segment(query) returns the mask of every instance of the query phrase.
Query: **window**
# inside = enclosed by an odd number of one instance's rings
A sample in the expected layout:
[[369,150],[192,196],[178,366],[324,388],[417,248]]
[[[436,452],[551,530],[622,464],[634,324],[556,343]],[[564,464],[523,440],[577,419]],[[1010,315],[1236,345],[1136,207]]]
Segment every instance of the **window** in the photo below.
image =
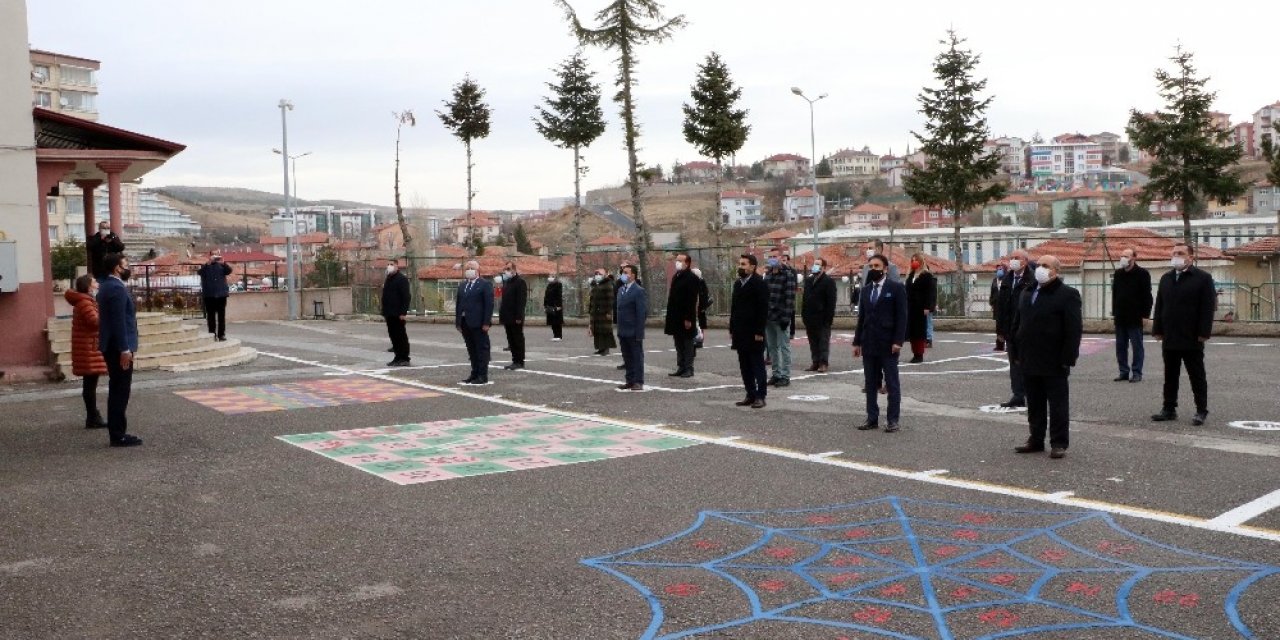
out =
[[61,91],[60,105],[67,109],[79,111],[95,111],[95,95],[90,93],[75,91]]
[[73,84],[91,86],[95,86],[95,71],[89,68],[66,65],[60,66],[61,80],[62,84]]
[[52,242],[58,242],[58,227],[54,225],[51,225],[47,227],[48,239]]
[[48,108],[52,107],[52,93],[47,91],[36,91],[33,100],[33,105],[37,107]]
[[57,214],[57,206],[58,198],[54,197],[46,197],[46,213],[51,216]]
[[49,65],[33,65],[32,72],[32,80],[41,84],[48,82],[51,77],[51,71]]
[[935,257],[938,253],[938,245],[936,242],[932,242],[934,243],[931,243],[930,251],[931,255],[935,255]]

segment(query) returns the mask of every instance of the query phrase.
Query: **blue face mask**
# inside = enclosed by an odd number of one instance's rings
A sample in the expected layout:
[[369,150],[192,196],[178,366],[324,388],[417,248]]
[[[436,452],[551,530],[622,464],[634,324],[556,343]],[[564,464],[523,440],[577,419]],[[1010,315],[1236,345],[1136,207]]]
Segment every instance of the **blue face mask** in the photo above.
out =
[[996,276],[1002,278],[1004,277],[1005,273],[1004,269],[998,269],[996,272]]
[[630,283],[630,275],[625,273],[619,275],[619,281],[624,284]]
[[822,269],[823,268],[819,265],[816,264],[811,267],[811,273],[816,274],[821,273]]
[[774,258],[767,258],[767,266],[771,268],[776,268],[779,264],[779,260]]

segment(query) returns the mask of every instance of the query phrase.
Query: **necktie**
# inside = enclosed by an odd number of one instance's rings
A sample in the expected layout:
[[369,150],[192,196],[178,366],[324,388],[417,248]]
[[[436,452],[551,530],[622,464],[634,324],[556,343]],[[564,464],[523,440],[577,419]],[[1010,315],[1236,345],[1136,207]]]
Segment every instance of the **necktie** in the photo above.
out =
[[1038,287],[1033,291],[1033,295],[1031,299],[1031,304],[1033,304],[1034,305],[1037,299],[1038,295],[1040,289]]
[[873,288],[871,298],[871,302],[873,305],[878,302],[880,285],[876,284]]
[[474,281],[469,280],[465,289],[464,294],[469,293],[471,288],[474,283]]

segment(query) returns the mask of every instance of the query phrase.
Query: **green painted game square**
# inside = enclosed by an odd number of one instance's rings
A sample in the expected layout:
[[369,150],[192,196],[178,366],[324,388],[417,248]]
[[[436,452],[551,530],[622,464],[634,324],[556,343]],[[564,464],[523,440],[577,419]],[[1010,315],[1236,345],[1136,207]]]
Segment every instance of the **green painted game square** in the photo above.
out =
[[418,470],[427,468],[427,466],[421,463],[409,460],[401,460],[397,461],[387,461],[357,465],[361,468],[376,473],[387,473]]
[[693,441],[675,437],[664,437],[656,439],[636,442],[635,445],[661,450],[665,450],[686,447],[695,444]]
[[527,423],[533,425],[544,426],[565,424],[574,420],[561,416],[546,416],[527,420]]
[[504,424],[510,422],[510,418],[503,416],[482,416],[484,417],[465,418],[462,422],[473,425],[487,425]]
[[607,425],[592,427],[578,430],[581,434],[599,437],[605,437],[630,432],[633,430],[622,427]]
[[590,438],[585,438],[577,440],[562,442],[563,445],[572,447],[588,449],[593,448],[600,448],[617,445],[622,443],[605,438],[594,437]]
[[577,451],[573,452],[551,453],[545,455],[545,457],[567,463],[585,462],[609,459],[609,455],[602,453],[590,451]]
[[431,457],[452,454],[452,449],[439,447],[428,447],[426,448],[396,450],[394,454],[406,458],[410,458]]
[[360,454],[379,453],[379,450],[369,446],[363,445],[352,445],[334,449],[326,449],[319,452],[329,457],[341,457]]
[[384,427],[381,429],[388,434],[400,434],[420,432],[426,430],[426,425],[422,424],[403,424]]
[[481,462],[453,465],[447,465],[440,468],[458,475],[467,476],[489,474],[514,470],[512,468],[489,461],[483,461]]
[[486,432],[490,430],[489,427],[472,425],[474,426],[465,426],[446,429],[447,432],[452,434],[465,435],[477,433]]
[[490,441],[492,444],[503,447],[516,447],[533,446],[545,444],[545,442],[536,438],[528,437],[517,437]]
[[457,444],[463,441],[459,434],[458,436],[441,436],[425,438],[417,438],[413,439],[414,442],[422,445],[431,446],[436,446],[452,444]]
[[314,433],[280,436],[279,439],[292,444],[300,444],[328,440],[333,439],[332,433],[324,432]]
[[482,460],[501,460],[506,459],[527,457],[530,454],[516,449],[505,448],[479,452],[470,452],[469,455]]
[[514,432],[522,435],[523,436],[535,436],[561,432],[562,430],[554,426],[536,426],[532,427],[524,427],[513,430]]

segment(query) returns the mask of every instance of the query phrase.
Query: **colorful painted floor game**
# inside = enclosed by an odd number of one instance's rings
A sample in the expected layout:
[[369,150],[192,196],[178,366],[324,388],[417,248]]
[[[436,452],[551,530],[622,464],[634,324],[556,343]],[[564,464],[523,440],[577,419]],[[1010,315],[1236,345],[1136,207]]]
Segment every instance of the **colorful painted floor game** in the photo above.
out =
[[696,442],[676,437],[666,437],[643,431],[533,412],[529,412],[424,423],[282,436],[279,439],[402,485],[624,457],[691,446]]
[[339,378],[293,383],[180,391],[177,395],[228,415],[381,402],[440,397],[440,393],[364,378]]
[[644,596],[652,618],[637,628],[641,640],[695,637],[876,638],[943,640],[1025,637],[1041,639],[1256,638],[1239,604],[1257,582],[1280,580],[1280,568],[1185,550],[1129,532],[1105,513],[1086,511],[1014,511],[959,504],[933,503],[891,496],[866,502],[812,509],[740,512],[705,511],[689,529],[658,541],[582,562],[620,579]]

